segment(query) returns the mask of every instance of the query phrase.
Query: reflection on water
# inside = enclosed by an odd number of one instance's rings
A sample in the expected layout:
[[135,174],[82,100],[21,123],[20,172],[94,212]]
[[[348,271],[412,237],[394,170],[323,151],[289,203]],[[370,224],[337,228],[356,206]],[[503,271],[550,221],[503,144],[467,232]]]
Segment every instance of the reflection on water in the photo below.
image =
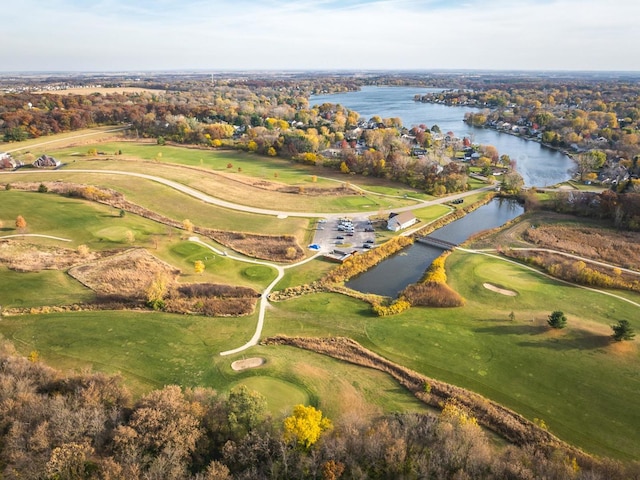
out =
[[[442,253],[441,249],[416,242],[401,252],[387,259],[363,274],[346,283],[346,287],[362,292],[378,294],[395,298],[407,285],[417,282],[431,263]],[[498,227],[524,213],[524,208],[515,201],[510,199],[497,198],[465,216],[433,232],[433,237],[457,244],[461,243],[474,234],[481,231]]]
[[318,105],[324,103],[340,104],[349,109],[358,112],[362,119],[368,120],[376,114],[384,118],[399,117],[406,128],[423,124],[430,128],[437,124],[443,134],[450,131],[459,138],[468,137],[475,143],[495,146],[500,154],[508,154],[516,163],[516,168],[524,180],[526,186],[549,186],[571,179],[571,170],[575,169],[575,163],[567,156],[560,152],[547,148],[536,142],[505,133],[500,133],[493,129],[475,128],[463,123],[465,112],[476,112],[480,109],[469,107],[457,107],[417,102],[413,100],[415,94],[442,91],[442,89],[434,89],[415,87],[381,87],[367,86],[356,92],[311,96],[310,105]]

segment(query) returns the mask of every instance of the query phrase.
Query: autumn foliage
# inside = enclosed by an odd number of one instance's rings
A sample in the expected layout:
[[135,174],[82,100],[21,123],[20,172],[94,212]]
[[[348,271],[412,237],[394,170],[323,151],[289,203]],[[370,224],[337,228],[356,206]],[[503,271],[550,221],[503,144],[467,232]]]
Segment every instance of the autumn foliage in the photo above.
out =
[[291,416],[287,417],[284,421],[284,437],[286,441],[291,441],[304,448],[308,449],[320,439],[320,435],[326,430],[330,429],[332,425],[330,420],[322,415],[321,411],[316,409],[312,406],[296,405]]
[[[315,408],[298,405],[289,418],[268,418],[265,398],[241,385],[222,395],[208,388],[183,388],[173,385],[149,392],[134,402],[118,377],[92,373],[63,375],[35,359],[31,361],[16,355],[11,345],[0,340],[0,474],[3,479],[113,479],[232,480],[371,478],[474,478],[493,479],[516,478],[583,479],[637,478],[640,473],[636,465],[592,458],[581,452],[564,448],[560,445],[536,443],[535,438],[523,446],[501,444],[499,449],[475,421],[476,413],[464,399],[444,402],[441,414],[385,414],[373,420],[362,418],[343,418],[331,423]],[[441,392],[441,386],[434,381],[432,391]],[[410,375],[410,371],[396,370],[396,374]],[[543,438],[553,438],[542,430]]]
[[15,222],[15,225],[18,230],[23,230],[27,227],[27,223],[25,219],[22,215],[18,215]]
[[401,294],[411,305],[416,306],[445,307],[456,307],[464,305],[464,299],[455,291],[448,286],[445,265],[446,259],[451,252],[445,252],[434,260],[419,283],[408,286]]

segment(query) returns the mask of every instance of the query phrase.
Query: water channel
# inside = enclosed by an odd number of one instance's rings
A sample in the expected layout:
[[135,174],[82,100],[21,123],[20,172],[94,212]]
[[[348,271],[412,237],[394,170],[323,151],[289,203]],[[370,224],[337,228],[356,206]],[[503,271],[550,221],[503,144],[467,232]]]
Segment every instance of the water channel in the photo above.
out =
[[523,139],[519,137],[491,129],[473,127],[463,123],[464,113],[479,110],[471,107],[457,107],[417,102],[413,100],[415,94],[424,94],[430,92],[438,92],[443,89],[412,87],[384,87],[366,86],[359,91],[324,95],[315,95],[310,97],[310,105],[318,105],[324,103],[340,104],[349,109],[358,112],[362,118],[367,120],[373,116],[378,115],[384,118],[397,117],[401,119],[404,126],[409,127],[424,124],[430,127],[437,125],[443,133],[451,131],[459,138],[468,137],[475,143],[495,146],[500,154],[508,154],[516,163],[516,168],[523,178],[526,186],[549,186],[571,179],[571,170],[576,167],[572,159],[560,152],[543,146],[537,142]]
[[[444,250],[417,242],[399,253],[387,259],[368,271],[346,283],[347,287],[362,292],[388,296],[394,298],[407,286],[420,280],[426,270],[433,260],[441,254]],[[432,236],[442,240],[457,244],[461,243],[471,236],[479,231],[498,227],[522,214],[525,209],[514,200],[497,198],[465,216],[433,232]]]

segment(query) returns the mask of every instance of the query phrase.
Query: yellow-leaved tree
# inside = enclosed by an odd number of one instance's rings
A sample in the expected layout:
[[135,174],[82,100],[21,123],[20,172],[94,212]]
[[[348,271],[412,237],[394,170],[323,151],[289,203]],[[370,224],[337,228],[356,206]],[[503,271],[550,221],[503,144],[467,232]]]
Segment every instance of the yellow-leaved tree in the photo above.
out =
[[205,270],[205,266],[204,262],[200,260],[196,260],[194,263],[194,267],[195,273],[200,274],[202,274]]
[[305,406],[300,404],[295,406],[293,410],[293,414],[284,420],[284,437],[285,441],[295,441],[300,447],[309,448],[318,441],[322,432],[332,427],[331,421],[327,418],[323,416],[321,411],[311,406]]

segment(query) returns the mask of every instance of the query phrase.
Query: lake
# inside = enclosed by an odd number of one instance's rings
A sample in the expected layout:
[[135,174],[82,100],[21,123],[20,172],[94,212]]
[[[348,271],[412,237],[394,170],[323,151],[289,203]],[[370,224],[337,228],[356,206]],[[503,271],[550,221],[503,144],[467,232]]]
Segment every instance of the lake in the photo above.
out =
[[399,117],[407,128],[423,124],[431,127],[437,124],[443,133],[451,131],[459,138],[468,137],[475,143],[495,146],[500,154],[508,154],[516,163],[516,168],[524,180],[526,186],[549,186],[571,179],[571,171],[576,168],[573,160],[561,152],[542,146],[540,143],[490,129],[473,127],[463,122],[465,113],[479,111],[475,107],[457,107],[413,101],[414,95],[442,91],[442,89],[411,87],[385,87],[365,86],[360,91],[323,95],[314,95],[310,97],[310,105],[329,103],[339,104],[360,114],[361,118],[368,119],[376,115],[386,118]]

